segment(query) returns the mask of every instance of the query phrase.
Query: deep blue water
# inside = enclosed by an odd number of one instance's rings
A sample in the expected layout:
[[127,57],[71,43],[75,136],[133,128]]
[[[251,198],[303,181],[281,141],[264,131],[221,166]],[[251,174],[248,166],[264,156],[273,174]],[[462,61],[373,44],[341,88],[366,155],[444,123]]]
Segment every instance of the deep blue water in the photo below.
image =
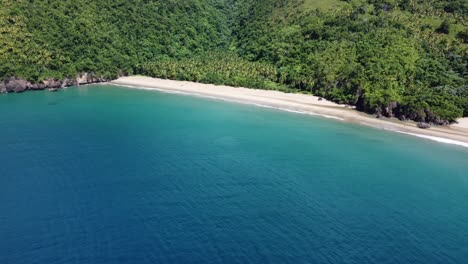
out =
[[35,92],[0,95],[0,263],[296,263],[468,263],[468,149],[334,121],[250,106],[179,95],[106,86],[89,86],[69,89],[57,93]]

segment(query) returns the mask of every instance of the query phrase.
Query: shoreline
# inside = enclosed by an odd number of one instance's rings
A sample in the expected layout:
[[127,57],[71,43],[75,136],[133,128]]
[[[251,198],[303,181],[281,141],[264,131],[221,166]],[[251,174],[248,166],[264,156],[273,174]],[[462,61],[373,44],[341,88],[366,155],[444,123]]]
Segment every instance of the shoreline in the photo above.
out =
[[48,90],[52,91],[56,91],[67,87],[101,83],[111,81],[103,77],[99,77],[91,73],[81,73],[73,78],[64,78],[59,80],[52,78],[47,79],[42,81],[38,83],[32,83],[26,79],[15,77],[10,77],[3,81],[0,81],[0,94],[7,93],[22,93],[28,91]]
[[378,119],[370,115],[360,112],[349,106],[345,105],[341,105],[325,100],[319,100],[319,97],[303,94],[291,94],[278,91],[254,89],[198,83],[185,81],[178,81],[139,76],[133,76],[129,77],[121,77],[106,84],[121,86],[137,89],[154,90],[164,92],[177,93],[245,104],[255,105],[261,107],[269,108],[301,114],[317,116],[338,120],[344,122],[357,124],[417,137],[442,143],[468,147],[468,118],[461,119],[459,124],[443,127],[434,127],[425,130],[416,127],[416,123],[411,121],[405,122],[389,118]]

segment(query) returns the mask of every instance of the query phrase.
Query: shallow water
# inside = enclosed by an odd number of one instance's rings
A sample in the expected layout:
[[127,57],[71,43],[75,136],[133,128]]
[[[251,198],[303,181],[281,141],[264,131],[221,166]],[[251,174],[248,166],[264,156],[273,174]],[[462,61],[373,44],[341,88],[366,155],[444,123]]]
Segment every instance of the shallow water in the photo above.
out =
[[66,89],[57,93],[38,92],[0,95],[0,263],[360,263],[466,263],[468,256],[468,149],[336,121],[244,105],[186,96],[100,85]]

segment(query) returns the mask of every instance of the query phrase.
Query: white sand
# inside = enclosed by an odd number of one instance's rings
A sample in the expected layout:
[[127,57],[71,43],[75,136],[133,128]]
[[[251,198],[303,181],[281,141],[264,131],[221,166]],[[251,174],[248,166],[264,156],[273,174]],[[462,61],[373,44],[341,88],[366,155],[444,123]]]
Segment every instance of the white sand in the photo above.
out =
[[468,129],[468,117],[466,118],[462,118],[457,120],[458,122],[458,124],[453,124],[452,127],[457,128],[464,129]]
[[340,105],[326,100],[321,100],[317,97],[303,94],[291,94],[275,91],[242,88],[181,81],[166,80],[162,79],[138,76],[122,77],[111,82],[111,84],[120,85],[141,89],[152,89],[161,91],[182,93],[225,100],[234,101],[241,103],[251,104],[304,114],[317,115],[365,125],[381,129],[394,131],[424,138],[436,141],[468,147],[468,118],[461,119],[460,124],[449,127],[434,127],[430,129],[424,130],[417,128],[415,122],[403,122],[393,119],[378,119],[372,116],[358,112],[350,107],[344,105]]

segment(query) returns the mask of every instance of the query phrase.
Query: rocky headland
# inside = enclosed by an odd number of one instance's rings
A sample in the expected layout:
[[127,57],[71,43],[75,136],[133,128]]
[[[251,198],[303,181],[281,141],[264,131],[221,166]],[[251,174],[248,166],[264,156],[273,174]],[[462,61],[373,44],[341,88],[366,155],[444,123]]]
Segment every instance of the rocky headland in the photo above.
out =
[[71,86],[83,85],[111,81],[101,76],[97,76],[92,73],[83,73],[76,76],[76,78],[65,78],[61,80],[50,78],[37,83],[33,83],[29,81],[22,78],[15,77],[11,77],[4,80],[0,82],[0,93],[19,93],[31,90],[58,89]]

